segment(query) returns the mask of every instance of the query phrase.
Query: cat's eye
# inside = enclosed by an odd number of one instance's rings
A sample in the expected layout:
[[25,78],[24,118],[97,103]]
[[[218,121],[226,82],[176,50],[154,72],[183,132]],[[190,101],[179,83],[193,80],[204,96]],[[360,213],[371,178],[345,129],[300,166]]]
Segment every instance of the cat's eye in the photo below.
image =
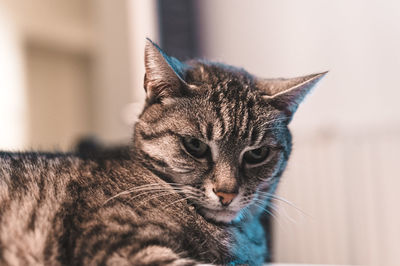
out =
[[197,158],[203,158],[207,156],[209,149],[208,145],[198,139],[190,137],[184,137],[182,142],[185,149],[188,153]]
[[243,159],[247,164],[252,165],[261,163],[265,160],[266,160],[270,153],[270,149],[266,146],[263,146],[256,149],[250,150],[245,152],[243,156]]

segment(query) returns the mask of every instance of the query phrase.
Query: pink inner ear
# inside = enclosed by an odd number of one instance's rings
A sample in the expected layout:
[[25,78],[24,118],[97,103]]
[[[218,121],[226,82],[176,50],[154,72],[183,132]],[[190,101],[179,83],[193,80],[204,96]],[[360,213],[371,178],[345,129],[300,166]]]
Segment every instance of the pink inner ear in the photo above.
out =
[[182,87],[185,83],[183,79],[184,71],[187,66],[175,58],[170,57],[166,54],[154,43],[149,38],[145,48],[145,67],[146,71],[144,85],[148,98],[167,97],[175,97],[180,94]]

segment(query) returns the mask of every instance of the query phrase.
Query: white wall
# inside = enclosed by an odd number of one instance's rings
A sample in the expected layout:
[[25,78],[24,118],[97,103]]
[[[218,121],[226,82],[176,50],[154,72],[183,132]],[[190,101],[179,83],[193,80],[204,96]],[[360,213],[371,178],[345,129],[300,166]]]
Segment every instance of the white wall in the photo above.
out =
[[144,64],[144,49],[147,37],[158,43],[159,39],[158,32],[158,27],[157,0],[151,0],[146,1],[138,0],[128,0],[129,26],[129,36],[130,50],[129,57],[131,65],[131,87],[133,94],[132,103],[125,108],[123,113],[126,123],[131,124],[134,122],[142,110],[145,99],[145,93],[143,84],[145,71]]
[[0,96],[0,149],[34,149],[51,150],[56,149],[67,150],[74,146],[79,139],[86,136],[95,136],[105,143],[111,144],[130,141],[132,133],[132,121],[138,113],[144,99],[143,79],[144,73],[144,46],[146,36],[157,41],[157,12],[156,1],[126,0],[117,1],[97,0],[0,0]]
[[[280,262],[331,263],[377,265],[400,265],[398,256],[400,233],[398,229],[400,218],[394,202],[400,202],[397,165],[398,157],[395,151],[399,149],[400,129],[400,109],[398,105],[400,94],[398,75],[400,68],[400,2],[392,0],[387,1],[367,0],[305,0],[301,1],[291,0],[223,0],[217,1],[203,0],[197,2],[200,14],[199,22],[204,57],[244,67],[251,72],[263,77],[288,77],[327,70],[331,70],[300,108],[291,125],[294,136],[294,151],[287,171],[284,175],[279,192],[308,214],[304,216],[289,206],[280,209],[274,232],[274,258]],[[296,222],[292,223],[285,215],[285,210]]]
[[14,24],[6,7],[0,1],[0,56],[2,63],[0,66],[0,149],[20,149],[25,146],[27,142],[26,107],[26,96],[24,88],[25,82],[24,78],[23,57],[23,49],[21,45],[21,37],[16,29],[16,25]]
[[91,133],[90,124],[87,118],[91,115],[87,96],[89,88],[88,62],[92,56],[94,32],[91,13],[87,8],[92,1],[73,0],[69,1],[57,0],[21,0],[17,1],[7,0],[0,0],[0,54],[2,59],[0,63],[0,122],[1,126],[0,141],[0,149],[11,150],[40,149],[67,149],[76,142],[77,138]]
[[400,24],[398,20],[400,13],[400,2],[393,0],[383,2],[375,0],[339,0],[335,1],[321,0],[285,0],[213,1],[199,1],[203,54],[210,58],[228,62],[232,64],[244,67],[253,73],[265,77],[292,76],[327,70],[331,70],[325,79],[300,109],[293,124],[297,130],[313,130],[317,127],[326,126],[340,126],[346,129],[379,125],[400,123],[400,110],[397,105],[400,92],[397,78],[400,67]]

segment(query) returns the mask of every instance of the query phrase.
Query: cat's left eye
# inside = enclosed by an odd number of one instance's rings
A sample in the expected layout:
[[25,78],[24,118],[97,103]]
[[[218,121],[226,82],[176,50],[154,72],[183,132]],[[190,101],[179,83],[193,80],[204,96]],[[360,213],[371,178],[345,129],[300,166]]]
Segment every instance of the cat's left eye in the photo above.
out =
[[258,164],[261,163],[266,160],[270,153],[270,149],[266,146],[262,146],[262,147],[255,149],[247,151],[244,153],[243,158],[244,162],[245,162],[250,165]]
[[203,158],[207,156],[209,149],[208,145],[198,139],[190,137],[184,137],[182,141],[185,149],[188,153],[197,158]]

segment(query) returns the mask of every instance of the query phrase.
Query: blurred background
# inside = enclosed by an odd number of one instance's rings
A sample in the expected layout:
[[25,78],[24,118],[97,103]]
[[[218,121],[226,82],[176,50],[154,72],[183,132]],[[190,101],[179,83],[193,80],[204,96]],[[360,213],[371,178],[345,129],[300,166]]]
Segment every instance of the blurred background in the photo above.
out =
[[69,150],[81,137],[94,136],[106,144],[127,143],[131,137],[132,125],[144,99],[143,82],[143,51],[146,36],[158,42],[168,53],[181,59],[202,57],[244,67],[250,72],[262,77],[289,77],[330,70],[301,107],[291,125],[294,137],[294,151],[277,193],[292,203],[277,203],[272,232],[272,260],[276,262],[363,265],[400,265],[400,174],[399,167],[400,133],[399,83],[400,59],[400,2],[393,0],[302,0],[218,0],[145,0],[0,0],[0,150]]

